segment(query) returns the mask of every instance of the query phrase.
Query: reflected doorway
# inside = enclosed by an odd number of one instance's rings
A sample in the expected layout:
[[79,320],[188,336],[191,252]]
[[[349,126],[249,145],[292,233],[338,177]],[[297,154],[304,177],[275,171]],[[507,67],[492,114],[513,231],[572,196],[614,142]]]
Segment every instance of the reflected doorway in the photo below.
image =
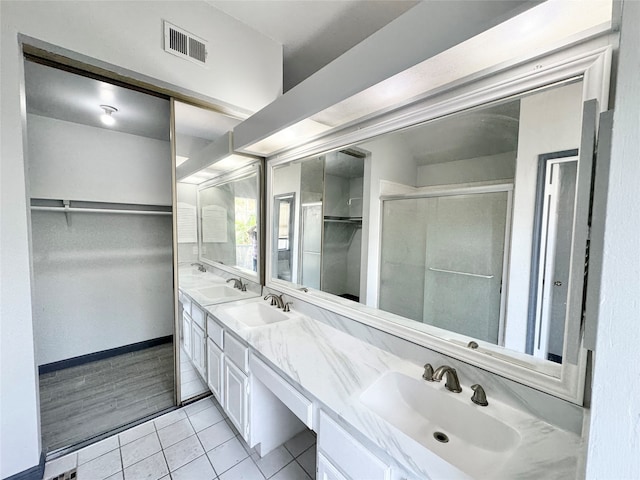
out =
[[538,174],[532,267],[528,352],[538,357],[558,363],[562,363],[569,280],[578,165],[577,150],[540,155]]

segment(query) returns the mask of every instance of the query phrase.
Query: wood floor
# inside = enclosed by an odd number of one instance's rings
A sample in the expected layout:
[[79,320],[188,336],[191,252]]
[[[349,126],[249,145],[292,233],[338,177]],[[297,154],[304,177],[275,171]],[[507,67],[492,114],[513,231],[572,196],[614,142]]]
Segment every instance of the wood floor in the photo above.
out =
[[43,450],[47,452],[78,443],[158,412],[174,405],[174,374],[173,343],[162,345],[58,371],[40,375],[40,401]]

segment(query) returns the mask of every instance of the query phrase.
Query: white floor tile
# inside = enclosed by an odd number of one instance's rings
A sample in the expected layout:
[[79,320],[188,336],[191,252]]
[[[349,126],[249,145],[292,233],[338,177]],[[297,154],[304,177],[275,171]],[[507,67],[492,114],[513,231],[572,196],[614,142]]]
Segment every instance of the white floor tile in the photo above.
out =
[[182,419],[186,418],[186,414],[183,409],[178,409],[161,416],[155,419],[154,422],[157,430],[164,428]]
[[188,419],[185,418],[162,429],[158,430],[158,434],[162,447],[166,449],[168,447],[194,434],[195,432]]
[[161,451],[161,446],[155,431],[154,432],[146,436],[133,441],[128,444],[121,447],[121,452],[123,467],[126,468],[160,451]]
[[172,480],[212,480],[216,478],[216,474],[206,455],[202,455],[196,459],[172,472],[171,474]]
[[103,455],[106,453],[118,448],[119,446],[118,436],[114,435],[106,439],[93,444],[78,451],[78,464],[80,465]]
[[205,452],[200,443],[196,435],[192,435],[192,436],[179,442],[176,444],[164,449],[164,454],[171,473],[172,472],[201,456],[203,456]]
[[234,437],[210,451],[207,454],[217,474],[220,475],[237,464],[241,461],[248,457],[248,454],[236,437]]
[[129,429],[119,434],[120,445],[123,446],[133,441],[148,435],[156,431],[153,420]]
[[251,458],[247,458],[226,472],[219,476],[219,480],[264,480],[264,477]]
[[281,470],[274,475],[268,480],[310,480],[310,478],[300,465],[295,461],[290,463]]
[[76,467],[77,465],[77,453],[72,453],[51,461],[45,463],[45,469],[43,478],[46,480],[55,477]]
[[306,429],[289,440],[284,444],[288,451],[295,457],[301,454],[316,442],[316,438],[313,434],[311,430]]
[[315,445],[308,449],[302,454],[295,459],[303,468],[310,477],[315,478],[316,474],[316,449]]
[[197,433],[197,435],[202,443],[202,445],[207,452],[236,436],[235,434],[231,429],[226,422],[220,422]]
[[113,475],[104,480],[123,480],[124,478],[123,472],[121,471],[120,471]]
[[113,475],[122,470],[121,458],[119,449],[116,449],[109,452],[88,462],[78,466],[77,472],[78,480],[103,480]]
[[263,457],[261,459],[256,453],[251,455],[251,457],[265,477],[269,478],[293,460],[293,456],[282,446],[280,446]]
[[207,398],[203,399],[188,405],[184,407],[184,410],[189,417],[201,411],[214,406],[214,402],[212,400],[212,396]]
[[224,418],[218,410],[212,405],[211,407],[189,416],[189,419],[192,425],[196,432],[203,430],[219,422],[224,420]]
[[[156,480],[168,475],[169,471],[162,451],[155,454],[127,468],[125,468],[124,473],[125,480]],[[83,480],[81,477],[77,480]]]

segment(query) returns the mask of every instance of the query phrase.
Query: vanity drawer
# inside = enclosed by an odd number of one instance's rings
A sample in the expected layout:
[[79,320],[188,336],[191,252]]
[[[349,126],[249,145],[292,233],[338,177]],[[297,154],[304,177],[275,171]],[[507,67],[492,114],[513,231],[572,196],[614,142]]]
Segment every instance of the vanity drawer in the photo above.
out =
[[194,302],[191,306],[191,315],[192,321],[196,324],[203,330],[205,329],[205,314],[199,305]]
[[224,344],[223,342],[224,338],[223,329],[212,317],[208,315],[207,318],[207,335],[222,351],[224,348]]
[[333,464],[338,465],[343,472],[351,479],[386,480],[391,479],[391,468],[371,453],[334,421],[320,410],[320,416],[318,440],[318,448],[326,454]]
[[270,367],[264,362],[252,355],[250,361],[251,374],[261,382],[305,424],[308,428],[313,429],[313,406],[312,402],[295,389]]
[[224,353],[227,358],[233,361],[234,364],[244,372],[248,374],[248,348],[228,333],[224,337]]

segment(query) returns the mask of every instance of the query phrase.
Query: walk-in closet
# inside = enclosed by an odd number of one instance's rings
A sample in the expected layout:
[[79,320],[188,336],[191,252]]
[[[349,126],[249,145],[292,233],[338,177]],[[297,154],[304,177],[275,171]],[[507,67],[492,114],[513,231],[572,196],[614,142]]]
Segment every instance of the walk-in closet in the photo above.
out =
[[169,99],[27,58],[25,65],[27,112],[28,181],[34,284],[33,291],[35,359],[39,370],[40,406],[43,450],[47,453],[86,442],[175,406],[173,329],[174,325],[172,170]]

